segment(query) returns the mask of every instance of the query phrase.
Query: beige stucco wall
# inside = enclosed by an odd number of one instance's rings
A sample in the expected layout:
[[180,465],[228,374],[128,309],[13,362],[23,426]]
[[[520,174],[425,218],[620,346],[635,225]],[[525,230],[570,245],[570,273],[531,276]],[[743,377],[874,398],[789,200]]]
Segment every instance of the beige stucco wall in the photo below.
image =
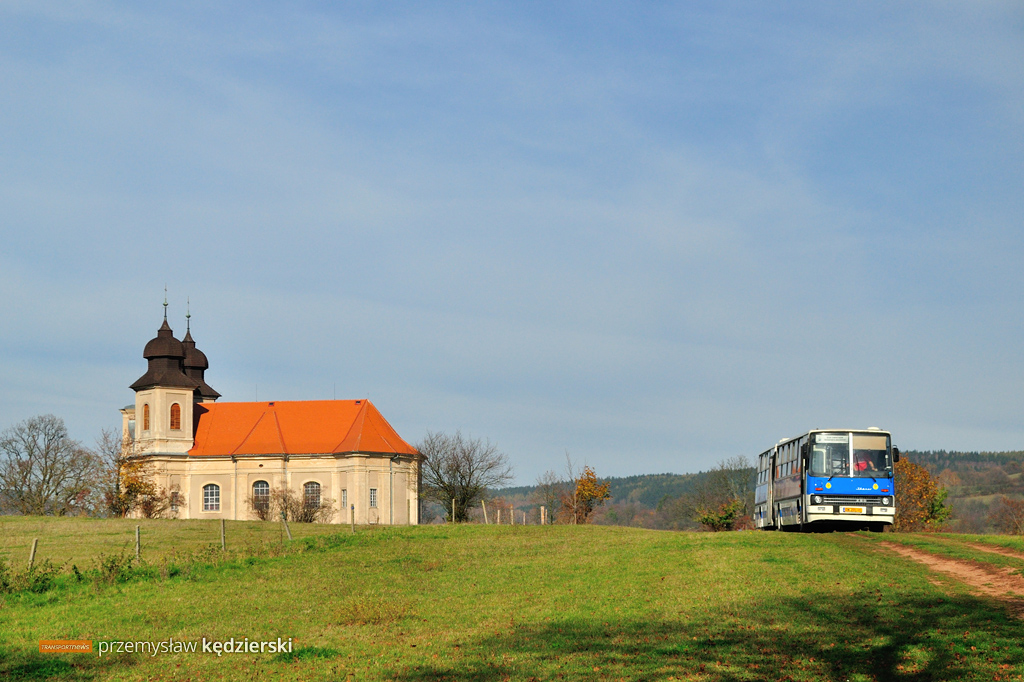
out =
[[[150,462],[151,473],[157,486],[168,492],[178,490],[184,497],[177,513],[178,518],[221,518],[235,520],[253,520],[257,518],[248,502],[254,483],[261,480],[269,483],[272,490],[286,487],[301,496],[306,483],[313,480],[321,485],[321,500],[332,500],[335,511],[332,523],[349,523],[351,510],[342,509],[343,490],[350,508],[353,504],[356,524],[413,525],[418,524],[418,458],[409,456],[390,457],[376,454],[322,455],[203,457],[159,453],[142,455]],[[220,487],[220,510],[203,512],[203,486],[214,483]],[[370,507],[371,490],[376,490],[376,507]],[[137,434],[142,426],[138,421]]]

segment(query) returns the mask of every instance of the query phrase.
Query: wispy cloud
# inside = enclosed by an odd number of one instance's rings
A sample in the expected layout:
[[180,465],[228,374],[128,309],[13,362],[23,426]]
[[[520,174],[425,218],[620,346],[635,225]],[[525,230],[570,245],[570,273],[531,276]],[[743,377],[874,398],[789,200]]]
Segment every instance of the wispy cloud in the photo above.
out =
[[903,447],[1020,448],[1019,347],[1023,199],[1019,193],[1024,77],[1015,4],[901,6],[851,9],[820,7],[559,5],[281,7],[274,4],[164,7],[86,2],[56,5],[10,2],[0,8],[11,37],[0,46],[0,206],[5,248],[0,253],[0,345],[8,365],[0,375],[0,407],[11,422],[42,411],[62,414],[83,439],[114,423],[142,366],[141,348],[158,326],[163,285],[170,286],[172,325],[182,331],[184,297],[192,296],[196,339],[211,359],[210,382],[229,399],[297,399],[369,395],[410,441],[429,429],[459,428],[492,438],[512,454],[523,482],[556,464],[566,447],[609,474],[705,468],[721,457],[751,453],[787,434],[825,424],[892,427]]

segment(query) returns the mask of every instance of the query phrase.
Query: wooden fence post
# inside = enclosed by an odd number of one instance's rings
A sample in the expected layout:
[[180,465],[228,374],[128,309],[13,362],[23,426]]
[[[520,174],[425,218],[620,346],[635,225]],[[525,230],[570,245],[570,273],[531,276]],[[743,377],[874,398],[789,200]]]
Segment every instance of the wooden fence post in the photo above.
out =
[[511,507],[510,508],[510,516],[511,520],[510,522],[513,527],[515,524],[515,513],[514,506],[513,506]]
[[222,551],[226,551],[226,521],[222,517],[220,526],[221,536]]
[[542,505],[540,508],[540,521],[541,525],[545,525],[546,511],[546,507]]
[[501,509],[499,506],[497,509],[497,519],[496,521],[497,525],[501,525]]
[[481,503],[485,522],[485,526],[489,524],[486,506],[485,502],[481,499]]
[[38,544],[38,537],[33,540],[32,546],[30,551],[30,555],[28,565],[30,571],[33,567]]
[[289,542],[293,539],[292,535],[290,531],[290,527],[288,525],[286,518],[282,519],[284,526]]
[[355,532],[354,515],[354,503],[352,503],[350,509],[350,518],[351,532],[353,533]]
[[137,524],[136,529],[136,546],[135,544],[136,558],[137,560],[141,560],[141,526]]

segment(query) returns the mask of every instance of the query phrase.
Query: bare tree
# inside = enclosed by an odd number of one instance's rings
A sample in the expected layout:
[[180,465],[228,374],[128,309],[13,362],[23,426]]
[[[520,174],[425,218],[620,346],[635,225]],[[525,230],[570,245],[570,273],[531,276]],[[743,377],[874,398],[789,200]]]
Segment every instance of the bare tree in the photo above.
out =
[[988,519],[1001,532],[1014,535],[1024,534],[1024,500],[1015,500],[1004,495],[1000,495],[999,499],[992,506]]
[[692,490],[670,506],[669,511],[674,514],[684,515],[711,530],[731,530],[739,524],[746,524],[753,505],[753,495],[756,471],[745,456],[736,456],[719,462],[717,466],[702,476]]
[[720,461],[716,468],[711,471],[711,479],[718,488],[726,492],[729,497],[739,502],[739,513],[744,516],[751,514],[753,510],[753,498],[756,476],[756,471],[746,456],[739,455]]
[[0,500],[6,510],[16,513],[41,515],[46,514],[64,515],[88,512],[88,498],[95,486],[96,457],[70,437],[62,419],[53,415],[43,415],[30,418],[0,433]]
[[255,498],[250,496],[246,499],[250,508],[260,520],[272,520],[283,517],[289,521],[304,523],[311,523],[315,522],[328,523],[333,519],[335,512],[333,499],[321,499],[318,495],[314,497],[305,495],[284,487],[280,487],[271,490],[268,497]]
[[[484,498],[488,489],[508,483],[512,478],[512,469],[505,455],[488,441],[465,437],[458,431],[453,435],[429,432],[417,448],[425,457],[423,464],[423,491],[426,498],[437,502],[447,509],[449,520],[456,522],[468,520],[468,511]],[[452,503],[453,499],[455,508],[453,516]]]
[[532,494],[534,500],[537,504],[545,507],[550,519],[557,513],[564,494],[570,484],[564,481],[552,470],[548,470],[537,479],[536,486]]

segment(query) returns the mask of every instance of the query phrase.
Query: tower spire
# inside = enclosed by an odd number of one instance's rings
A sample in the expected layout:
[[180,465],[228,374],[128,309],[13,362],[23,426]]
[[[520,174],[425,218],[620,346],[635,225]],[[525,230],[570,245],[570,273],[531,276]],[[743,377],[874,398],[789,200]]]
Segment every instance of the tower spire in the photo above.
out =
[[167,287],[165,283],[165,296],[163,304],[164,310],[164,320],[166,323],[167,319],[167,309],[168,305],[167,296]]
[[186,321],[187,325],[187,334],[190,330],[190,297],[187,297]]

